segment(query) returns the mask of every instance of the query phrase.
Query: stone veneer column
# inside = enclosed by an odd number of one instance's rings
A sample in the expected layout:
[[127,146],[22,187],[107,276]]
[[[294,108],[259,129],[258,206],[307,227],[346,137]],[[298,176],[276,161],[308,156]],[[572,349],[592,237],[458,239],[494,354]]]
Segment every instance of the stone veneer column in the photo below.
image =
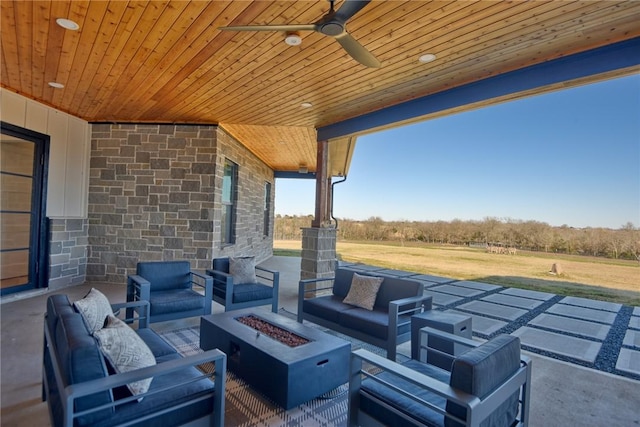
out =
[[333,276],[336,264],[336,229],[331,227],[323,228],[312,228],[302,228],[302,242],[301,265],[301,279],[305,279],[327,277]]
[[50,265],[48,274],[49,280],[48,285],[51,290],[56,290],[68,286],[78,285],[85,282],[87,262],[88,230],[88,219],[50,219],[50,225],[49,248],[49,261]]

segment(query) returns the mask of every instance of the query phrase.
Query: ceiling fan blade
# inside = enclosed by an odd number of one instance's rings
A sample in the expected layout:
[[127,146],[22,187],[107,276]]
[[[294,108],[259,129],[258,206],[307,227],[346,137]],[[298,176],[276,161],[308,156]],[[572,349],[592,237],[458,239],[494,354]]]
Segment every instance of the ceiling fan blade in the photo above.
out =
[[312,31],[316,30],[316,24],[292,24],[290,25],[259,25],[239,26],[235,26],[219,27],[218,30],[243,31]]
[[372,68],[378,68],[382,65],[373,54],[372,54],[354,38],[349,33],[345,32],[339,36],[335,37],[336,39],[348,54],[357,61],[366,66]]
[[370,0],[363,1],[353,0],[345,0],[342,6],[335,12],[334,18],[344,23],[356,14],[370,2]]

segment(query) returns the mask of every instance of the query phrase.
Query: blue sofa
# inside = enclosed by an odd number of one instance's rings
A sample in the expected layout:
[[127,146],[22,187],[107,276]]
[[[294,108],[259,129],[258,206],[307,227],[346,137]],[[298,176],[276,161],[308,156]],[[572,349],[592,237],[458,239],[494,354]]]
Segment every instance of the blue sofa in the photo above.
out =
[[[97,340],[90,334],[84,321],[66,295],[59,294],[48,297],[44,325],[43,385],[43,397],[48,403],[52,427],[90,426],[94,427],[124,425],[145,426],[164,425],[181,425],[193,422],[223,427],[226,371],[226,355],[217,349],[184,358],[170,345],[152,330],[145,327],[138,327],[136,332],[148,346],[156,360],[156,365],[116,374],[101,353]],[[126,385],[153,376],[149,390],[144,394],[133,396],[126,390]],[[143,316],[148,315],[148,301],[111,305],[115,314],[121,309],[136,308]],[[205,375],[195,367],[206,362],[215,362],[215,373]]]
[[[423,285],[419,282],[403,278],[385,277],[381,284],[372,311],[342,302],[349,292],[355,271],[344,268],[337,268],[334,277],[301,280],[299,284],[297,321],[302,323],[304,319],[360,340],[387,349],[387,359],[395,360],[398,345],[411,339],[411,330],[410,326],[411,316],[432,308],[432,297],[424,295]],[[360,275],[368,276],[366,273],[356,272]]]

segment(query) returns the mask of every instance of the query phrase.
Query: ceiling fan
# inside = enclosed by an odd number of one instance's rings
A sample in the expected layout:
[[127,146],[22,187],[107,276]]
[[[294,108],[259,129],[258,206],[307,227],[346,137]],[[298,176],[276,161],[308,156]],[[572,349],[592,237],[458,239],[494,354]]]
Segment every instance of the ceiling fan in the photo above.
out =
[[345,23],[368,4],[370,0],[363,1],[349,0],[345,0],[343,4],[338,10],[334,10],[334,0],[330,0],[330,8],[329,12],[316,22],[311,24],[267,25],[259,25],[237,26],[220,27],[219,30],[244,31],[283,31],[287,32],[306,31],[315,31],[321,34],[335,38],[345,51],[358,62],[368,67],[376,68],[381,66],[380,61],[347,32]]

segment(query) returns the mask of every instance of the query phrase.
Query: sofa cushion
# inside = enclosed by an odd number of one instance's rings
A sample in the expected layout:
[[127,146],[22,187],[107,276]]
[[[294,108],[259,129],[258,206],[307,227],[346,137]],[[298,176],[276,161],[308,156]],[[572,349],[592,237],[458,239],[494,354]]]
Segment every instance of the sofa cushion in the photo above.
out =
[[257,282],[255,271],[255,257],[229,257],[229,272],[232,276],[234,285],[239,284],[249,284]]
[[234,284],[233,291],[233,302],[236,303],[272,298],[273,296],[273,288],[264,284],[256,283],[246,283],[242,284]]
[[[57,326],[55,342],[65,384],[69,385],[106,377],[108,373],[103,357],[94,338],[90,335],[84,321],[79,313],[61,315]],[[81,398],[76,401],[76,411],[81,411],[112,402],[111,392],[104,391]],[[78,425],[92,425],[100,420],[110,418],[113,409],[105,409],[78,418]]]
[[341,300],[345,298],[348,293],[352,283],[352,279],[355,272],[352,270],[338,268],[335,273],[335,276],[332,290],[334,295],[338,296]]
[[[388,340],[388,324],[389,318],[387,310],[376,307],[371,311],[365,309],[352,307],[352,309],[340,312],[338,318],[338,323],[343,326],[384,340]],[[410,316],[405,315],[398,318],[398,335],[404,334],[410,332]]]
[[[414,426],[415,423],[407,421],[406,419],[383,406],[372,401],[369,395],[373,395],[401,411],[405,415],[429,426],[442,426],[444,417],[437,412],[415,402],[387,385],[368,379],[362,381],[360,400],[360,409],[386,425],[399,426]],[[445,409],[446,399],[438,395],[393,374],[387,371],[382,371],[376,377],[404,390],[413,396],[420,398],[434,404],[439,407]],[[449,373],[443,369],[414,360],[410,360],[402,364],[406,367],[444,383],[449,383]]]
[[342,302],[369,310],[372,310],[381,284],[384,279],[382,277],[364,276],[354,273],[352,277],[352,282],[348,293]]
[[160,291],[164,290],[182,288],[186,289],[191,287],[190,263],[187,261],[162,261],[160,262],[141,262],[137,263],[137,270],[136,274],[141,276],[150,282],[152,291]]
[[385,277],[385,278],[378,292],[374,307],[379,307],[388,310],[389,302],[405,298],[423,295],[424,287],[422,283],[404,278]]
[[136,330],[136,332],[149,348],[157,361],[157,359],[166,355],[176,355],[178,354],[175,348],[168,343],[161,337],[151,328],[141,328]]
[[[452,367],[450,385],[455,388],[474,395],[482,399],[492,392],[510,376],[514,374],[520,367],[520,340],[516,337],[502,334],[479,346],[466,352],[454,360]],[[483,427],[494,426],[499,427],[512,425],[516,417],[518,408],[518,398],[519,392],[516,392],[502,404],[479,425]],[[448,412],[465,420],[466,414],[464,408],[451,402],[447,402],[446,408]],[[446,427],[457,427],[462,425],[448,418],[445,422]]]
[[318,297],[304,300],[303,303],[303,312],[326,320],[338,324],[340,313],[345,311],[354,309],[353,305],[345,304],[343,301],[343,297],[332,295]]
[[205,300],[204,296],[190,289],[176,289],[174,290],[167,290],[156,292],[151,292],[149,300],[150,304],[150,312],[152,316],[161,314],[195,310],[202,310],[205,304]]
[[93,287],[84,298],[75,302],[74,305],[83,318],[90,333],[93,333],[103,327],[106,317],[113,314],[111,306],[106,296]]
[[[106,324],[104,328],[94,333],[102,352],[112,365],[117,373],[123,373],[154,365],[156,364],[155,357],[149,348],[136,332],[125,323],[119,319],[113,316],[108,316]],[[126,385],[134,396],[145,393],[149,387],[153,378],[146,378]]]
[[47,310],[46,323],[52,338],[54,338],[59,317],[64,314],[74,313],[75,311],[67,296],[63,294],[55,294],[57,295],[52,295],[47,298]]

